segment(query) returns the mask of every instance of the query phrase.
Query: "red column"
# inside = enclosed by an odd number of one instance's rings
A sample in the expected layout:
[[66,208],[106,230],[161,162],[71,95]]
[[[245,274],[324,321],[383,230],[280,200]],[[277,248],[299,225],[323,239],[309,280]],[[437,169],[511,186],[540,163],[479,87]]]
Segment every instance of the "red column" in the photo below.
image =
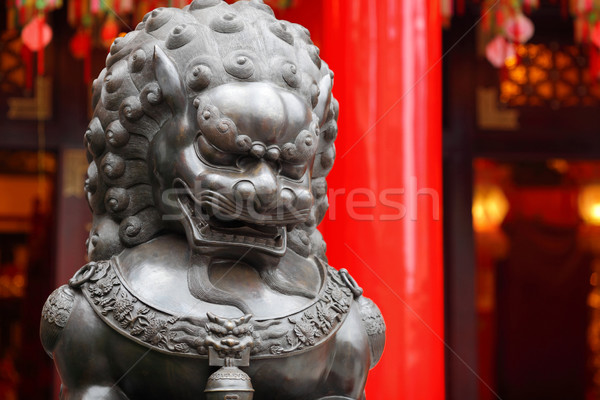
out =
[[328,246],[329,262],[334,266],[347,268],[381,309],[387,324],[387,344],[381,363],[370,373],[367,389],[367,399],[430,400],[444,399],[443,290],[441,199],[441,22],[437,1],[411,0],[326,0],[324,4],[323,56],[335,73],[334,94],[340,102],[340,113],[336,163],[329,178],[330,212],[322,227]]

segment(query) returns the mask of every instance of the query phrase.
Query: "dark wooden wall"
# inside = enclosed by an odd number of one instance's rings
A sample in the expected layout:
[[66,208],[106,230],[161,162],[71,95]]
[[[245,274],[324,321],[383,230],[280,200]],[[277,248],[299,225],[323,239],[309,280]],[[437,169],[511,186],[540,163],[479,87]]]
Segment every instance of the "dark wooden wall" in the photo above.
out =
[[[69,51],[68,42],[73,32],[66,22],[66,7],[49,15],[49,23],[53,28],[53,40],[45,50],[45,75],[52,80],[52,117],[40,126],[36,120],[11,120],[7,118],[8,107],[7,102],[9,95],[0,91],[0,150],[36,150],[40,147],[56,155],[57,163],[53,222],[46,229],[46,241],[50,254],[39,261],[37,276],[31,283],[36,291],[35,301],[29,301],[23,316],[23,326],[27,328],[23,338],[26,349],[26,365],[20,392],[23,398],[42,398],[41,391],[47,394],[53,392],[57,393],[56,378],[54,388],[48,388],[48,376],[54,375],[50,360],[42,349],[38,336],[41,305],[54,288],[64,283],[85,261],[84,243],[87,236],[86,225],[92,218],[83,195],[82,185],[80,196],[66,193],[64,182],[74,168],[72,151],[81,153],[83,149],[83,137],[89,118],[88,111],[89,93],[83,77],[83,62],[74,58]],[[99,74],[106,52],[101,50],[94,53],[94,73]],[[5,29],[6,15],[5,2],[0,7],[0,32]],[[79,168],[77,173],[83,186],[85,171]],[[40,128],[44,139],[40,141]],[[32,96],[24,91],[23,96]]]
[[[596,107],[553,110],[548,108],[519,108],[519,128],[515,130],[485,130],[478,127],[476,121],[477,98],[476,87],[499,87],[499,72],[477,54],[476,24],[479,18],[479,7],[471,7],[464,16],[455,17],[450,28],[444,32],[444,105],[444,129],[443,148],[444,166],[445,282],[447,355],[446,360],[447,400],[474,400],[479,398],[478,391],[482,383],[479,377],[478,364],[477,321],[475,305],[475,256],[471,214],[473,175],[473,159],[483,157],[504,161],[524,162],[554,158],[579,159],[600,159],[600,109]],[[531,43],[546,43],[573,44],[573,26],[571,18],[562,18],[559,7],[543,2],[543,8],[530,15],[537,29]],[[520,398],[502,395],[511,392],[505,387],[496,390],[502,399]]]
[[444,211],[445,324],[446,358],[446,388],[448,400],[477,400],[478,380],[477,351],[477,323],[475,309],[475,271],[473,234],[471,220],[473,140],[475,133],[475,89],[472,78],[476,75],[475,50],[475,29],[470,31],[473,21],[469,18],[463,18],[454,22],[451,29],[444,33],[444,69],[443,73],[444,89],[443,175]]

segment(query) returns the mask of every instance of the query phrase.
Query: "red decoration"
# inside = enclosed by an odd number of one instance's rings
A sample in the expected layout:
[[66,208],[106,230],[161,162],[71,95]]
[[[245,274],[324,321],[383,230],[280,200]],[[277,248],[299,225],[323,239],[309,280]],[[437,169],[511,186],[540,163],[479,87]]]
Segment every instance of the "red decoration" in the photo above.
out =
[[120,28],[117,22],[113,18],[108,18],[103,25],[101,31],[101,40],[104,47],[109,48],[114,40],[119,34]]
[[507,59],[515,56],[516,54],[515,48],[513,44],[508,42],[505,38],[499,35],[495,37],[492,41],[487,44],[486,49],[486,57],[491,64],[496,68],[500,68],[504,66]]
[[92,78],[91,73],[91,57],[92,41],[90,33],[88,31],[81,29],[74,35],[70,42],[70,50],[74,57],[78,59],[83,59],[84,63],[84,78],[86,82],[91,82]]
[[83,59],[90,54],[92,44],[91,37],[89,33],[83,30],[79,30],[72,38],[70,42],[70,50],[73,56],[78,59]]
[[591,42],[596,46],[600,48],[600,23],[596,23],[593,28],[591,34]]
[[21,46],[21,56],[25,65],[26,73],[25,72],[26,78],[25,86],[28,90],[33,88],[33,78],[34,74],[33,63],[33,54],[31,50],[25,46]]
[[[7,0],[6,5],[7,16],[6,20],[8,29],[23,29],[22,36],[24,47],[36,53],[38,73],[42,73],[44,66],[44,56],[42,49],[52,40],[52,29],[46,24],[45,17],[40,14],[66,7],[67,20],[70,26],[74,28],[79,36],[70,43],[71,51],[76,58],[84,60],[84,64],[86,80],[91,80],[91,48],[99,45],[109,48],[115,38],[119,35],[122,26],[136,26],[146,13],[155,8],[170,6],[181,8],[190,3],[191,0],[108,0]],[[297,8],[303,0],[265,0],[278,11]],[[89,40],[80,34],[80,30],[85,30],[90,38]],[[33,68],[33,55],[26,62],[32,62],[28,65]],[[114,15],[117,15],[122,24],[116,21]],[[232,3],[236,0],[227,0]]]
[[600,51],[597,47],[593,46],[589,46],[589,67],[590,73],[592,80],[598,80],[600,77]]
[[534,33],[534,25],[529,18],[522,14],[519,14],[506,20],[505,24],[504,24],[506,36],[510,41],[520,43],[524,43],[531,39]]
[[489,43],[486,49],[486,55],[488,59],[494,66],[499,67],[503,66],[507,58],[514,56],[515,48],[512,44],[525,43],[534,35],[534,26],[532,22],[523,12],[528,13],[536,9],[540,6],[540,0],[482,0],[481,12],[482,14],[482,26],[484,31],[488,37],[494,37],[494,43]]
[[50,43],[53,34],[51,28],[46,23],[45,16],[38,16],[33,18],[31,22],[26,25],[23,30],[21,35],[23,43],[32,51],[36,52],[41,50]]

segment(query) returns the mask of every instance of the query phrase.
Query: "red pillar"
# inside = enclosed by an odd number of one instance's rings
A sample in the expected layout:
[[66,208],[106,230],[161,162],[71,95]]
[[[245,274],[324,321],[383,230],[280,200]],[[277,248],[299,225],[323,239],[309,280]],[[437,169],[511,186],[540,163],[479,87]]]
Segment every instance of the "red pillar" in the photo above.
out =
[[322,56],[335,72],[334,94],[340,102],[340,113],[336,163],[329,178],[330,212],[322,228],[328,245],[328,257],[332,266],[347,268],[381,309],[387,324],[387,344],[381,363],[370,373],[367,389],[367,399],[430,400],[444,399],[443,290],[441,199],[441,22],[437,1],[411,0],[325,0],[324,5],[324,39]]

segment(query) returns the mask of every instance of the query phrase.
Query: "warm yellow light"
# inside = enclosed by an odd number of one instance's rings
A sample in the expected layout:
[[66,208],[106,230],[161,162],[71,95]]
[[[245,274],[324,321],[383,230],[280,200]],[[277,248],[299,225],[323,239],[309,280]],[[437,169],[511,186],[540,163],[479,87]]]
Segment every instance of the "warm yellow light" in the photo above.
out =
[[23,289],[25,285],[26,281],[25,280],[25,276],[22,274],[18,274],[20,275],[15,275],[13,278],[13,285],[18,289]]
[[508,69],[512,68],[516,66],[518,60],[516,56],[510,56],[505,59],[505,64]]
[[594,204],[591,209],[591,215],[594,220],[600,220],[600,204]]
[[492,231],[500,227],[509,209],[509,203],[501,188],[495,185],[477,185],[475,189],[472,208],[473,224],[475,231],[479,232]]
[[547,163],[548,167],[555,170],[556,171],[561,174],[563,174],[567,173],[570,167],[568,161],[564,159],[550,159]]
[[583,187],[579,193],[578,204],[579,213],[582,219],[589,225],[600,225],[600,184],[592,184]]

